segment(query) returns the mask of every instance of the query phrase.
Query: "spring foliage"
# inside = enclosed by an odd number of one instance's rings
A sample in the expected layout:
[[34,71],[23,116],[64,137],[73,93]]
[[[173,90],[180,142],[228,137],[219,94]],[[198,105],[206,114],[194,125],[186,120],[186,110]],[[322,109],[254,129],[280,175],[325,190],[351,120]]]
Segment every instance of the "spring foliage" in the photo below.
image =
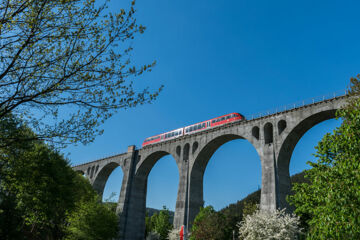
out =
[[190,239],[193,240],[203,240],[201,239],[214,240],[229,239],[231,235],[231,227],[227,224],[225,220],[225,216],[220,212],[215,211],[212,206],[208,206],[200,209],[200,211],[196,217],[192,226]]
[[147,237],[151,239],[155,239],[166,240],[168,236],[169,231],[172,229],[172,225],[170,222],[170,213],[168,209],[164,206],[163,205],[163,209],[158,213],[157,213],[150,217],[146,217],[145,221],[146,223],[146,233]]
[[311,183],[297,184],[293,187],[296,195],[289,197],[290,202],[296,207],[296,213],[307,223],[309,230],[307,239],[360,239],[360,166],[360,100],[358,96],[360,92],[360,74],[356,78],[352,78],[349,104],[343,109],[337,111],[337,117],[343,119],[343,123],[331,134],[326,134],[316,147],[317,151],[315,155],[317,158],[317,162],[307,162],[313,167],[305,174]]
[[[35,140],[23,142],[19,141],[0,149],[0,239],[62,239],[68,237],[68,239],[110,239],[116,235],[117,223],[117,216],[96,200],[97,196],[90,184],[84,177],[73,171],[61,154],[41,141]],[[13,118],[3,118],[0,122],[0,135],[14,136],[32,138],[34,134],[25,125]],[[78,238],[71,238],[75,232],[86,233]],[[107,238],[99,237],[105,228],[109,235],[103,235]],[[87,227],[91,232],[82,230]],[[94,234],[98,237],[94,238]],[[81,221],[86,218],[86,221]]]
[[131,64],[130,55],[132,49],[127,42],[145,31],[145,27],[136,23],[135,14],[135,1],[132,1],[127,10],[121,9],[116,14],[106,8],[109,1],[94,2],[96,0],[1,0],[0,8],[0,119],[10,114],[23,119],[36,133],[37,138],[49,140],[60,143],[79,142],[86,143],[93,140],[95,135],[101,133],[99,125],[121,108],[128,108],[153,101],[161,89],[157,91],[150,91],[146,88],[135,88],[133,82],[135,78],[145,72],[151,70],[155,63],[137,67]]
[[301,231],[299,227],[300,221],[299,217],[285,213],[285,209],[281,210],[276,210],[272,212],[263,211],[257,210],[254,214],[246,216],[244,221],[239,223],[239,233],[240,239],[249,240],[270,239],[277,240],[292,240],[297,239],[297,235],[301,233]]

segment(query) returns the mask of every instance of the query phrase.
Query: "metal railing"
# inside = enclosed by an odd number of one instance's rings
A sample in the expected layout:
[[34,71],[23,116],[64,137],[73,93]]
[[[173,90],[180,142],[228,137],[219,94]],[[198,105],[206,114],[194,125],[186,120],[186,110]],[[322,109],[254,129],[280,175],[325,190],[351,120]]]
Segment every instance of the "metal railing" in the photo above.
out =
[[344,96],[348,94],[348,90],[344,88],[344,90],[337,91],[332,93],[316,97],[296,102],[292,104],[288,104],[277,108],[255,114],[249,115],[247,116],[247,120],[251,120],[271,115],[278,113],[287,111],[306,106],[307,105],[313,104],[327,100],[333,99],[335,98]]

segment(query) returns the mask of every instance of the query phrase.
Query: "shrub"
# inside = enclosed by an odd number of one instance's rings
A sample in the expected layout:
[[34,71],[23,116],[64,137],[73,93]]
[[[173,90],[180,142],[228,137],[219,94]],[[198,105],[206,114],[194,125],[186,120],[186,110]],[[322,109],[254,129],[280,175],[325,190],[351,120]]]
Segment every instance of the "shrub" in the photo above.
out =
[[180,233],[179,229],[177,229],[173,228],[175,229],[170,230],[168,236],[168,240],[179,240],[180,238]]
[[299,227],[300,222],[299,217],[292,214],[285,213],[285,209],[281,210],[275,210],[274,212],[257,210],[253,215],[246,216],[244,221],[243,221],[238,224],[239,228],[239,238],[245,240],[271,239],[276,240],[290,240],[297,239],[298,235],[301,234],[301,230]]

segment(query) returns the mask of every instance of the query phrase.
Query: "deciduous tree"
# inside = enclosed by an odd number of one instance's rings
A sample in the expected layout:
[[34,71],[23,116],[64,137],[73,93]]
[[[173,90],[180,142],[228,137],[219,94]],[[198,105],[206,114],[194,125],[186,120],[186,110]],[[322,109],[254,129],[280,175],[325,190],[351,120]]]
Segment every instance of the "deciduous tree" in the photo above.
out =
[[[89,183],[84,177],[73,171],[61,154],[38,139],[33,141],[17,142],[0,149],[0,172],[2,177],[0,183],[0,239],[61,239],[67,235],[67,226],[74,226],[74,218],[68,218],[74,214],[81,216],[87,214],[92,221],[81,223],[97,233],[104,229],[116,229],[117,221],[107,221],[116,217],[115,213],[110,210],[105,211],[100,202],[94,200],[97,195]],[[16,135],[30,138],[35,134],[19,121],[9,117],[0,119],[0,136],[6,135],[11,136]],[[92,239],[90,235],[83,239]]]
[[289,197],[290,202],[296,206],[296,213],[302,217],[309,227],[308,239],[360,239],[360,166],[360,99],[358,98],[360,87],[360,74],[356,78],[352,78],[349,105],[337,112],[337,117],[343,119],[341,126],[336,129],[333,133],[326,134],[316,147],[317,151],[315,155],[317,158],[317,162],[307,162],[313,167],[305,173],[311,183],[296,184],[293,188],[295,192],[294,196]]
[[49,140],[60,143],[79,142],[86,143],[93,140],[95,135],[101,133],[100,124],[121,108],[130,108],[142,104],[152,102],[161,90],[150,91],[147,87],[135,87],[133,83],[134,79],[143,73],[152,69],[154,63],[138,67],[132,65],[130,58],[132,48],[127,41],[144,32],[145,27],[136,23],[134,6],[135,1],[131,2],[128,10],[122,9],[118,12],[114,13],[107,8],[108,0],[98,4],[93,0],[2,0],[0,6],[0,120],[9,114],[22,119],[30,127],[35,131],[37,138]]
[[231,229],[225,222],[225,218],[223,214],[214,210],[212,206],[208,206],[201,209],[199,213],[195,218],[191,231],[191,235],[190,240],[200,240],[204,239],[211,240],[215,240],[230,239],[232,234]]

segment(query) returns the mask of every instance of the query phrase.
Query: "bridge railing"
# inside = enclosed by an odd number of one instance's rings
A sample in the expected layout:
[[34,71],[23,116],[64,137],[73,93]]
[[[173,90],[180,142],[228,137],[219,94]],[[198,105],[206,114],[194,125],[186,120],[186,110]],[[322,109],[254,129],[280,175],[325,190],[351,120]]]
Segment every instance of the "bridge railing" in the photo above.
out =
[[315,97],[289,104],[269,110],[246,116],[248,121],[249,120],[250,120],[263,117],[290,110],[305,106],[306,105],[312,104],[328,100],[347,95],[349,90],[345,89],[344,90],[340,90],[332,93]]

